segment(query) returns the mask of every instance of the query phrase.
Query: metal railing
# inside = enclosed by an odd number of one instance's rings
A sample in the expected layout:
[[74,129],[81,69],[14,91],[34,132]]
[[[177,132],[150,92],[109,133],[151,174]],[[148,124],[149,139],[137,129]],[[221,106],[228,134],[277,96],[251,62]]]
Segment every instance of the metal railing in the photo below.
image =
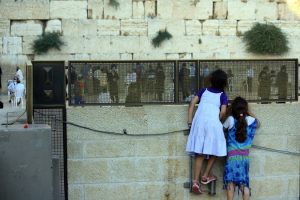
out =
[[225,90],[230,100],[237,96],[241,96],[252,102],[274,102],[297,101],[298,97],[298,59],[273,59],[271,60],[190,60],[150,61],[70,61],[68,77],[69,105],[76,105],[101,104],[115,105],[126,104],[124,105],[163,104],[189,103],[199,89],[209,86],[209,74],[216,69],[222,69],[228,74],[228,86]]

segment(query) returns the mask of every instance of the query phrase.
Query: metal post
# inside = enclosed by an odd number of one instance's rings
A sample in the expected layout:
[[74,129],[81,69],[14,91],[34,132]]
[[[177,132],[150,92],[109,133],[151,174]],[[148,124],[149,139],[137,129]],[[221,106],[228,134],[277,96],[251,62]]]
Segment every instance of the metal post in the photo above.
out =
[[27,65],[26,68],[26,102],[27,118],[27,122],[28,124],[32,124],[33,114],[33,87],[32,80],[33,82],[32,69],[32,65]]

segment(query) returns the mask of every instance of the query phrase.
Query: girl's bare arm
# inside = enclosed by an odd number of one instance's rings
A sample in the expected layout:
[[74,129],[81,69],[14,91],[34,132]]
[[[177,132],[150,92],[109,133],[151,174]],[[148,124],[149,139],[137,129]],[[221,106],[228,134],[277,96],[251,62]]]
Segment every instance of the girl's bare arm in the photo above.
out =
[[199,97],[197,96],[195,96],[191,102],[190,102],[188,110],[188,119],[187,123],[192,123],[193,114],[195,105],[199,102]]

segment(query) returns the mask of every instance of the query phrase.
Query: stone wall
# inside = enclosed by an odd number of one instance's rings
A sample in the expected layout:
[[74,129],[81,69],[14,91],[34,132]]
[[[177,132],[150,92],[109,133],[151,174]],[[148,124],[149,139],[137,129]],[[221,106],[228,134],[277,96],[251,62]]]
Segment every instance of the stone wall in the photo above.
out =
[[[104,132],[94,132],[68,125],[67,131],[68,137],[68,169],[69,199],[76,200],[96,200],[100,199],[113,200],[123,199],[134,200],[155,200],[168,199],[172,200],[215,199],[222,200],[226,199],[226,193],[222,188],[222,181],[224,158],[218,160],[213,170],[219,178],[217,185],[217,194],[213,198],[204,193],[201,197],[191,194],[183,185],[189,179],[189,158],[185,152],[185,148],[187,137],[182,130],[187,129],[187,106],[182,105],[164,106],[154,106],[131,107],[116,106],[110,107],[89,106],[85,107],[68,107],[67,112],[68,121]],[[299,173],[300,161],[299,157],[251,148],[251,158],[250,175],[253,200],[299,200]],[[262,124],[255,137],[254,144],[262,146],[281,150],[299,152],[300,142],[300,136],[299,132],[300,126],[298,122],[300,110],[299,103],[291,104],[251,104],[251,108],[260,120]],[[124,129],[135,136],[123,135],[115,135],[109,132],[122,133]]]
[[[279,57],[283,58],[299,58],[300,51],[297,45],[300,41],[299,20],[288,9],[285,1],[281,0],[250,0],[159,0],[119,0],[119,8],[114,8],[108,4],[109,0],[67,0],[51,1],[47,0],[33,1],[20,1],[6,0],[0,2],[0,62],[6,69],[20,63],[23,68],[25,63],[33,59],[40,60],[93,60],[172,59],[232,59],[255,58],[266,58],[266,56],[253,55],[246,52],[241,35],[256,22],[269,22],[280,26],[288,36],[290,44],[290,52]],[[61,51],[53,50],[43,55],[34,55],[31,48],[32,42],[44,31],[60,31],[65,44]],[[161,48],[154,48],[151,44],[151,40],[158,31],[166,28],[173,35],[172,39],[164,43]]]

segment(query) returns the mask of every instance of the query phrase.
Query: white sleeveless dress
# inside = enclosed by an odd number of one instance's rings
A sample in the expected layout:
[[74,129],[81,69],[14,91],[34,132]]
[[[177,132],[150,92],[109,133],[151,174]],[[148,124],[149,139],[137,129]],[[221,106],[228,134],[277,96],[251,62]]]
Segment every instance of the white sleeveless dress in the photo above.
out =
[[187,143],[186,150],[189,155],[199,154],[212,155],[221,157],[222,156],[226,156],[226,141],[224,135],[223,128],[222,124],[219,119],[220,108],[221,104],[220,99],[222,92],[216,93],[211,92],[206,89],[202,95],[196,112],[193,119],[191,128]]

